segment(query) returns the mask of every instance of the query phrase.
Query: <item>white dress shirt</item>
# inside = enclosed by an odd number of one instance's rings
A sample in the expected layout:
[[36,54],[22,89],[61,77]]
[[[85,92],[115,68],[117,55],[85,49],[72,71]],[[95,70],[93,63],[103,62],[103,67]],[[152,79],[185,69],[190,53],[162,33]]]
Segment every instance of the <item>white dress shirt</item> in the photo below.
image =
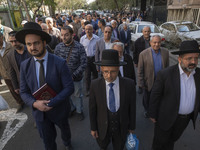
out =
[[112,45],[111,40],[109,42],[105,42],[105,41],[104,39],[105,45],[105,49],[111,49]]
[[184,115],[192,113],[194,110],[196,94],[196,88],[194,78],[195,71],[192,71],[188,77],[187,75],[182,69],[179,63],[180,79],[180,99],[179,114],[180,114]]
[[[115,100],[115,107],[117,112],[120,106],[120,98],[119,83],[119,78],[117,77],[115,81],[111,82],[114,83],[113,87],[112,87],[114,92]],[[106,83],[106,91],[107,105],[107,106],[110,111],[109,102],[109,91],[110,89],[109,84],[110,82],[105,81]]]

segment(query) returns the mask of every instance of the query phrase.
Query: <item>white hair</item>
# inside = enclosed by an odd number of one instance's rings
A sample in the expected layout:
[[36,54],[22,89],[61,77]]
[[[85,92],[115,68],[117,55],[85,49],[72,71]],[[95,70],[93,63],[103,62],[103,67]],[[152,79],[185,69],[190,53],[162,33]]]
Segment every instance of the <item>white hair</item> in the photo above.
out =
[[121,46],[124,52],[124,44],[121,42],[114,42],[112,45],[112,49],[113,49],[115,45],[120,46]]
[[154,35],[150,37],[150,41],[152,41],[153,38],[156,37],[160,38],[161,41],[162,39],[160,35]]
[[112,20],[111,23],[112,24],[117,23],[116,20]]
[[45,22],[49,20],[49,21],[53,23],[53,18],[49,17],[48,16],[45,20]]

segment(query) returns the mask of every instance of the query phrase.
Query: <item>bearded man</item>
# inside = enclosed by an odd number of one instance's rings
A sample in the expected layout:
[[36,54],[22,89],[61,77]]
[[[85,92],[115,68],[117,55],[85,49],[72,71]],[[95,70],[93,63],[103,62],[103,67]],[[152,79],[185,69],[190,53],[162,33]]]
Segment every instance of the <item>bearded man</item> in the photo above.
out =
[[172,52],[172,54],[179,55],[178,60],[179,63],[175,65],[162,70],[158,72],[156,80],[154,83],[151,93],[149,106],[149,110],[148,114],[152,122],[155,123],[154,136],[152,148],[154,150],[173,150],[175,142],[179,139],[191,119],[194,125],[199,111],[200,95],[199,91],[200,89],[200,69],[197,67],[200,50],[197,41],[182,41],[179,51]]

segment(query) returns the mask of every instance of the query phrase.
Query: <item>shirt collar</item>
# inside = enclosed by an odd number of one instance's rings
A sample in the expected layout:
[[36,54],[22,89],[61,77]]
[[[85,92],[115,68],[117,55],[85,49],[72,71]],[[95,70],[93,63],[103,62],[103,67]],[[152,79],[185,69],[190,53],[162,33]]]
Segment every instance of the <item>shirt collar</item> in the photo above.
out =
[[[90,39],[91,41],[94,37],[95,39],[94,34],[92,34],[92,38]],[[85,35],[85,39],[88,39],[89,40],[87,36],[88,35]]]
[[160,50],[159,48],[158,53],[155,53],[155,51],[152,47],[151,49],[153,54],[160,54]]
[[[46,49],[46,53],[45,56],[41,59],[45,59],[43,60],[46,61],[48,60],[48,51]],[[39,60],[37,59],[34,57],[33,57],[35,61]]]
[[[119,82],[119,77],[117,75],[116,81],[115,79],[112,83],[114,83],[114,85],[117,85]],[[108,85],[109,84],[112,82],[109,82],[105,80],[106,84],[107,87]]]
[[[180,75],[186,74],[183,70],[181,66],[180,67],[180,62],[178,65],[180,73]],[[192,75],[194,75],[196,71],[194,69],[190,74],[189,76]]]

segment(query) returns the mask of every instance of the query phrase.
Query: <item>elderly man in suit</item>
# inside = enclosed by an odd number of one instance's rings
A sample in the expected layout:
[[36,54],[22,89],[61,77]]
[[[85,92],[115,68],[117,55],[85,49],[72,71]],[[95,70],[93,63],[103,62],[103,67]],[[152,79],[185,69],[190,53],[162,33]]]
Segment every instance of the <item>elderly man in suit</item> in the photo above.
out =
[[120,71],[119,71],[120,73],[118,74],[122,77],[126,77],[131,79],[135,81],[136,84],[136,82],[135,71],[132,58],[130,55],[126,54],[124,54],[124,44],[120,42],[114,42],[112,46],[112,49],[117,50],[119,55],[119,60],[123,62],[123,61],[127,62],[127,65],[124,66],[120,66]]
[[101,70],[103,75],[103,77],[92,81],[91,87],[90,89],[89,108],[91,131],[92,136],[96,139],[98,144],[102,150],[106,150],[106,149],[112,139],[113,150],[123,150],[126,138],[128,133],[133,133],[135,128],[136,116],[136,97],[135,84],[133,80],[126,78],[118,77],[119,70],[119,66],[127,64],[124,62],[120,62],[119,59],[118,52],[115,50],[104,50],[102,53],[102,61],[94,63],[101,66]]
[[123,28],[120,32],[120,34],[119,38],[122,43],[124,43],[124,47],[125,51],[126,54],[130,54],[129,50],[131,38],[131,33],[129,29],[128,31],[128,25],[125,23],[123,23]]
[[195,123],[198,113],[200,109],[200,74],[200,69],[197,67],[200,50],[197,42],[193,40],[194,41],[184,41],[181,43],[180,50],[172,52],[172,54],[179,55],[178,60],[179,63],[162,70],[157,74],[156,80],[152,89],[150,100],[149,109],[149,114],[150,118],[155,124],[154,134],[154,138],[152,148],[154,150],[173,150],[174,144],[180,137],[187,126],[190,120],[192,120],[195,128]]
[[[32,57],[31,56],[27,50],[27,48],[21,43],[16,40],[15,36],[17,32],[18,31],[11,31],[9,34],[9,41],[14,49],[14,50],[9,51],[9,54],[8,52],[7,57],[9,61],[9,67],[8,72],[11,78],[12,84],[14,88],[15,93],[19,95],[19,97],[20,97],[19,93],[20,89],[19,90],[20,78],[20,68],[21,62],[22,62],[26,59],[30,57]],[[19,104],[18,111],[20,111],[23,107],[24,103],[22,99],[20,98]]]
[[150,42],[151,47],[146,49],[140,53],[139,57],[138,70],[138,86],[143,88],[144,91],[143,96],[143,105],[145,110],[144,115],[144,117],[148,117],[147,111],[148,111],[149,104],[149,100],[152,87],[154,82],[156,78],[157,72],[169,66],[169,53],[167,49],[159,47],[161,46],[161,38],[159,35],[155,35],[151,37]]
[[[116,40],[118,39],[116,39],[111,37],[112,35],[112,27],[110,26],[106,26],[104,30],[104,37],[99,39],[96,43],[96,48],[95,57],[95,61],[101,61],[102,51],[106,49],[110,49],[112,46],[112,42]],[[98,71],[100,71],[99,68]]]
[[[150,47],[150,36],[151,30],[149,26],[145,26],[142,30],[143,35],[135,41],[134,45],[133,54],[133,60],[135,64],[136,69],[138,66],[139,54],[144,50]],[[142,87],[138,87],[138,93],[141,94],[142,94],[143,90],[142,91]]]
[[[22,63],[20,69],[20,94],[23,100],[26,104],[32,108],[34,119],[35,119],[40,136],[43,140],[46,150],[56,150],[57,148],[55,140],[57,135],[55,125],[56,125],[60,128],[62,140],[67,150],[72,150],[71,141],[71,135],[70,128],[68,122],[68,115],[70,111],[69,97],[73,93],[74,89],[72,78],[71,76],[65,60],[58,57],[52,54],[48,53],[45,47],[47,42],[48,44],[51,39],[50,35],[43,31],[39,24],[32,22],[30,22],[25,24],[24,28],[16,34],[16,39],[20,42],[26,45],[29,52],[33,57],[29,58]],[[32,95],[41,87],[46,83],[56,94],[56,96],[46,99],[41,100],[37,99]]]

